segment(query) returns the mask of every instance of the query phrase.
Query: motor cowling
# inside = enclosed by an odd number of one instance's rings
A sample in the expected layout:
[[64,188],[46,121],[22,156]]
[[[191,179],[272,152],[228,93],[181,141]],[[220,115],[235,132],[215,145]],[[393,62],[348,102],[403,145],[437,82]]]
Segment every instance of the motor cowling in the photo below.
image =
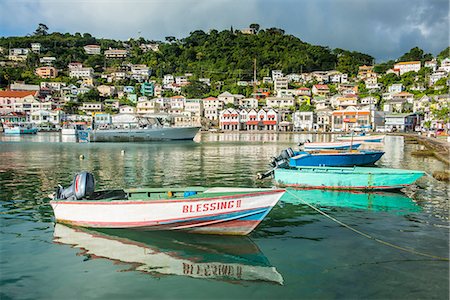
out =
[[270,162],[270,166],[275,168],[276,167],[284,167],[289,165],[289,159],[294,156],[294,152],[291,147],[286,149],[282,150],[279,156],[275,157],[272,158]]
[[95,187],[95,180],[93,174],[85,171],[84,171],[75,175],[72,185],[66,188],[64,188],[61,186],[58,187],[56,193],[56,199],[63,200],[79,200],[90,196],[94,193]]

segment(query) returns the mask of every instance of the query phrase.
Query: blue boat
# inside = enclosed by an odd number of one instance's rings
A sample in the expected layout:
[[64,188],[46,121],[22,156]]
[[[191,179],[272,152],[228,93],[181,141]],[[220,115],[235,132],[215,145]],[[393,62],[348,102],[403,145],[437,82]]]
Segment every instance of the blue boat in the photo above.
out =
[[299,144],[299,145],[303,145],[304,149],[307,150],[345,150],[356,149],[360,146],[361,146],[362,142],[347,142],[343,141],[345,142],[317,142],[315,143],[307,142],[303,144]]
[[354,166],[359,166],[372,165],[382,157],[384,153],[383,151],[370,151],[362,150],[360,151],[336,151],[332,152],[326,151],[310,152],[304,151],[294,152],[294,156],[289,159],[289,166],[293,167],[300,166],[333,166],[337,167]]

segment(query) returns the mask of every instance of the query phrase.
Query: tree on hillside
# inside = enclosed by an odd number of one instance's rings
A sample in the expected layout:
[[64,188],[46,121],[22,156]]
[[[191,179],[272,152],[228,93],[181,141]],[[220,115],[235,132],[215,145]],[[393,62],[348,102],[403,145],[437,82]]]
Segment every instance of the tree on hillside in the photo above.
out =
[[423,53],[425,52],[421,49],[417,47],[413,47],[408,53],[406,53],[399,58],[398,61],[402,62],[407,61],[422,61],[431,60],[433,57],[433,55],[428,53],[426,54]]
[[168,36],[164,38],[166,39],[165,40],[170,43],[174,42],[176,39],[174,36]]
[[34,35],[39,36],[44,36],[48,34],[48,32],[49,28],[44,24],[43,23],[39,23],[37,28],[34,33]]
[[251,24],[250,24],[249,28],[254,29],[256,33],[259,31],[260,27],[260,25],[255,23]]
[[449,58],[450,56],[450,47],[448,47],[445,49],[437,55],[438,60],[440,60],[440,61],[446,58]]

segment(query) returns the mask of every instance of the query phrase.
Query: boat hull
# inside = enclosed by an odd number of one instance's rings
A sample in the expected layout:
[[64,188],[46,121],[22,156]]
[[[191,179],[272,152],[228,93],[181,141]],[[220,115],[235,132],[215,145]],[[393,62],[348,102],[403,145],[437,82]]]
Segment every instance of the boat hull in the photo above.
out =
[[5,128],[4,130],[4,134],[35,134],[39,131],[38,130],[37,128],[29,128],[31,129],[23,128]]
[[336,137],[336,140],[341,141],[351,141],[353,140],[355,142],[366,142],[364,143],[371,142],[381,142],[383,141],[385,136],[383,135],[375,135],[373,136],[348,136]]
[[298,155],[291,158],[289,163],[291,167],[300,166],[356,166],[373,165],[377,161],[383,156],[384,152],[380,151],[360,151],[358,152],[336,153],[314,153],[310,154],[306,152],[302,152]]
[[357,149],[360,145],[361,147],[361,142],[356,143],[348,142],[331,142],[329,143],[305,143],[304,145],[304,149],[307,150],[333,150],[331,149],[340,150],[344,150]]
[[410,185],[425,174],[421,171],[394,169],[368,168],[360,167],[347,168],[329,167],[296,167],[289,169],[276,169],[274,173],[275,180],[279,185],[296,187],[301,188],[326,189],[349,190],[379,190],[400,189]]
[[100,228],[129,228],[143,230],[181,230],[198,233],[209,234],[238,235],[245,235],[251,232],[264,218],[283,195],[284,190],[263,190],[237,194],[230,196],[211,196],[211,198],[195,198],[175,200],[116,200],[104,201],[82,200],[75,201],[59,200],[50,202],[57,222],[85,227]]
[[201,127],[160,127],[162,128],[140,129],[108,129],[87,131],[89,134],[89,141],[94,142],[130,142],[153,141],[176,140],[193,140],[196,135],[199,131]]
[[73,128],[64,128],[62,129],[61,130],[61,134],[64,135],[77,135],[77,129]]

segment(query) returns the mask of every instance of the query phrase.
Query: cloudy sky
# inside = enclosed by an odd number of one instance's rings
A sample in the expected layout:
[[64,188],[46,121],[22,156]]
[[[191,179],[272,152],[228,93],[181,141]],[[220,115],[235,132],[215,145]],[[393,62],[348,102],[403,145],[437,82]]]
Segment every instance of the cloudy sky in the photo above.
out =
[[0,0],[0,36],[19,36],[32,33],[36,28],[38,23],[44,23],[49,27],[49,31],[90,33],[97,37],[124,39],[141,36],[148,39],[163,40],[167,36],[184,37],[194,30],[228,29],[232,26],[236,29],[248,27],[252,23],[260,24],[261,28],[278,27],[308,43],[363,52],[374,56],[378,62],[396,58],[416,46],[436,55],[449,45],[449,0],[443,0]]

